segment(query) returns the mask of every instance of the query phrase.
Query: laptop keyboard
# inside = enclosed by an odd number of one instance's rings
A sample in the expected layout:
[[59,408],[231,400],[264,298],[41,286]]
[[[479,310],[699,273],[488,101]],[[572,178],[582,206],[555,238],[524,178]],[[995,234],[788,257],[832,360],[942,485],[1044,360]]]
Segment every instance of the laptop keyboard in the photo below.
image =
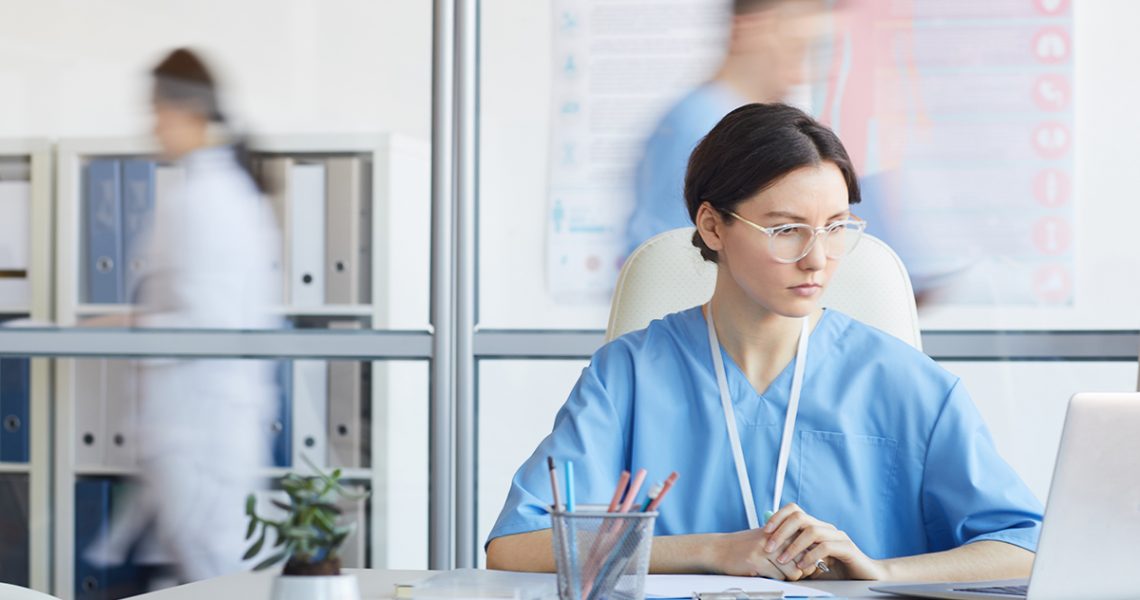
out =
[[956,588],[952,591],[959,592],[1016,596],[1026,596],[1028,585],[1011,585],[1009,586],[968,587],[966,588]]

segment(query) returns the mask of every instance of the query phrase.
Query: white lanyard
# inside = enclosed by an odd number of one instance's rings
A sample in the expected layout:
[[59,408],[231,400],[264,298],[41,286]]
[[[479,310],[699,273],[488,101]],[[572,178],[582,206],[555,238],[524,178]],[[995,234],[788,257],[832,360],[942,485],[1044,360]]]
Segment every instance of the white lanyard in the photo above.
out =
[[[734,458],[735,466],[750,530],[760,526],[734,414],[731,395],[728,388],[726,372],[719,342],[714,323],[711,302],[708,306],[707,328],[726,424]],[[809,320],[806,316],[802,321],[802,325],[796,353],[791,393],[786,413],[777,465],[772,507],[772,513],[779,509],[801,392],[809,338]]]

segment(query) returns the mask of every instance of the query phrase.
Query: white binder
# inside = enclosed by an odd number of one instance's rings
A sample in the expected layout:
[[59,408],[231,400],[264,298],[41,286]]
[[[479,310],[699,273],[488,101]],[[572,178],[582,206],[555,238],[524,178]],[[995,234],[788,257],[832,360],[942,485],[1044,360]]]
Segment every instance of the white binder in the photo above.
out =
[[132,468],[138,465],[137,446],[137,421],[139,405],[139,386],[137,362],[128,360],[117,359],[105,361],[106,389],[104,403],[106,407],[105,433],[102,437],[105,441],[105,457],[104,462],[105,466]]
[[[368,536],[368,527],[366,505],[369,499],[365,498],[358,500],[340,500],[336,505],[343,511],[342,516],[338,523],[355,524],[355,530],[344,542],[341,548],[341,565],[345,568],[367,568],[366,561],[366,547]],[[344,487],[351,492],[357,494],[363,493],[366,488],[345,483]]]
[[103,467],[106,455],[107,409],[106,405],[108,378],[108,359],[74,359],[69,361],[72,367],[72,375],[74,407],[75,461],[77,467]]
[[326,160],[326,288],[325,301],[329,304],[365,304],[371,302],[371,202],[367,183],[370,179],[364,162],[358,157],[335,157]]
[[290,169],[289,197],[291,257],[291,274],[290,287],[292,294],[291,305],[307,307],[323,305],[325,297],[325,187],[326,175],[324,163],[296,163]]
[[28,284],[27,271],[29,267],[30,199],[31,190],[29,181],[19,180],[0,180],[0,307],[27,307],[30,302],[30,288]]
[[302,455],[317,466],[323,467],[327,464],[328,446],[326,433],[328,429],[328,408],[327,404],[328,370],[325,361],[313,360],[295,360],[293,366],[293,462],[294,468],[304,470],[305,462]]
[[[370,433],[362,418],[362,403],[368,401],[369,390],[364,379],[367,363],[359,361],[328,361],[328,465],[336,467],[358,468],[365,466],[362,461],[362,443]],[[335,321],[330,324],[330,329],[361,329],[361,323],[357,321]]]
[[260,176],[269,183],[271,191],[266,197],[272,207],[282,239],[283,245],[279,253],[280,261],[274,268],[280,271],[281,291],[281,304],[288,305],[291,301],[291,257],[292,253],[291,234],[292,221],[290,211],[290,175],[294,160],[286,157],[269,157],[261,160],[258,167]]

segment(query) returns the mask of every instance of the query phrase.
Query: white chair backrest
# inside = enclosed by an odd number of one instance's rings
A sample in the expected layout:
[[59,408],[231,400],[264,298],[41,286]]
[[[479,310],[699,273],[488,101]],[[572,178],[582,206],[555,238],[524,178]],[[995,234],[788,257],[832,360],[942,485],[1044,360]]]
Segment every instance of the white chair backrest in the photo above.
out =
[[37,591],[9,584],[0,583],[0,599],[7,600],[59,600],[59,598]]
[[[654,319],[707,302],[712,294],[716,277],[716,265],[703,260],[691,241],[694,228],[682,228],[660,234],[647,241],[634,251],[624,264],[614,291],[606,337],[607,341],[645,327]],[[822,299],[823,305],[840,311],[864,323],[891,334],[921,350],[921,342],[914,296],[908,274],[900,259],[884,242],[865,233],[855,249],[843,259]]]

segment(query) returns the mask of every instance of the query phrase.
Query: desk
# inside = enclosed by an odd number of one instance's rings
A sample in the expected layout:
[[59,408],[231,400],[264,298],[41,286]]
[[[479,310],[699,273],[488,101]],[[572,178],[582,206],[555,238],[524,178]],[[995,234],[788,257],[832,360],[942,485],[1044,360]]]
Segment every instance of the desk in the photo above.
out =
[[[268,600],[272,581],[277,571],[268,572],[242,573],[193,583],[134,597],[139,600]],[[344,573],[357,575],[363,600],[391,599],[394,586],[398,583],[413,583],[429,576],[432,572],[368,569],[345,569]],[[843,581],[811,582],[810,586],[843,597],[852,599],[871,598],[892,598],[867,590],[873,582]]]

